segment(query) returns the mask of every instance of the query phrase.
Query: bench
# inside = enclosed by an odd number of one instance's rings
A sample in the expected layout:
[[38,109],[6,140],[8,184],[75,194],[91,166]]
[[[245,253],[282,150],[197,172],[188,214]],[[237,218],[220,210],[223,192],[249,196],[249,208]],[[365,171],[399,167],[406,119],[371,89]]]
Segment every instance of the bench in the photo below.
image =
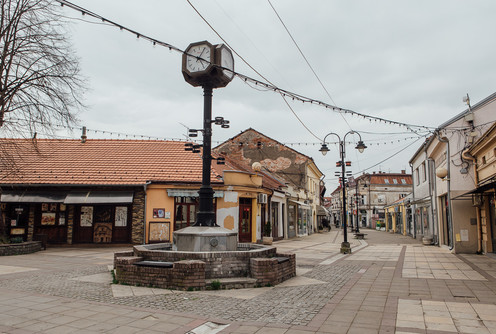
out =
[[173,268],[173,263],[171,262],[153,261],[148,261],[144,260],[146,261],[141,261],[134,263],[135,265],[147,267],[166,268]]
[[368,234],[362,233],[356,233],[354,234],[356,239],[365,239],[365,236]]
[[278,264],[286,262],[290,261],[289,260],[289,258],[287,257],[273,257],[277,260]]

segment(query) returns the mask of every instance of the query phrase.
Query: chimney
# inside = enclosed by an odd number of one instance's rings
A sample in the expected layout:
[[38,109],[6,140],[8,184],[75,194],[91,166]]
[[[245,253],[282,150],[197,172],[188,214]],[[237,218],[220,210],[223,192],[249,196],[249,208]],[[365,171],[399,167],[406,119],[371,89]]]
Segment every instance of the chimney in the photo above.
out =
[[406,170],[401,170],[401,174],[406,174]]
[[86,132],[86,128],[84,125],[82,129],[81,143],[85,143],[87,138]]

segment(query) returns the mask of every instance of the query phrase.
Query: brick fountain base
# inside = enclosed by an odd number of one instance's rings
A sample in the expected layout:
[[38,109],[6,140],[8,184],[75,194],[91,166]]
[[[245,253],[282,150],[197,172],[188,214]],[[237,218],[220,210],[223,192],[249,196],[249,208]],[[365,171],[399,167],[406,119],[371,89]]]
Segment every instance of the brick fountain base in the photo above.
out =
[[235,251],[198,252],[184,251],[174,251],[171,243],[134,246],[132,251],[115,253],[114,260],[115,276],[119,283],[133,285],[183,290],[202,290],[214,288],[241,288],[276,285],[296,275],[296,265],[295,254],[285,254],[277,253],[276,247],[253,244],[238,244]]

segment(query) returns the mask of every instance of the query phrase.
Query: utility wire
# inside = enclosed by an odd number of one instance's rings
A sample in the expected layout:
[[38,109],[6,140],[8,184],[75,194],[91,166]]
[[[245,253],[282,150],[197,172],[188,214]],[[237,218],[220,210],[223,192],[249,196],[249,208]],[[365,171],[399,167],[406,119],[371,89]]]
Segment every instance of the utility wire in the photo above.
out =
[[[269,4],[288,34],[291,39],[295,45],[299,52],[314,75],[329,98],[332,102],[332,103],[336,105],[336,104],[331,95],[310,63],[298,44],[294,38],[286,25],[277,11],[273,5],[270,0],[267,0]],[[343,115],[340,112],[340,116],[341,116],[348,126],[351,131],[352,129],[350,125]]]
[[[206,19],[189,0],[186,0],[189,4],[200,17],[210,28],[242,61],[251,69],[262,78],[267,82],[274,86],[270,80],[269,80],[258,71],[241,56],[216,30]],[[303,127],[313,136],[319,140],[322,140],[310,130],[297,114],[287,101],[284,95],[279,92],[279,93],[287,106]]]
[[[268,80],[264,78],[265,82],[260,81],[243,74],[232,71],[234,75],[247,83],[251,83],[255,85],[278,93],[284,96],[304,103],[308,103],[326,108],[335,112],[353,115],[376,122],[388,124],[392,124],[404,127],[410,131],[417,134],[421,137],[424,136],[417,131],[424,131],[430,133],[437,128],[420,125],[405,123],[357,112],[350,109],[343,108],[333,105],[282,89],[274,85]],[[153,38],[126,27],[85,9],[66,0],[55,0],[62,5],[78,11],[83,15],[87,15],[119,28],[121,30],[129,32],[136,36],[136,38],[141,38],[147,40],[153,44],[165,47],[172,51],[198,58],[197,56],[188,54],[179,48],[165,42]],[[244,59],[233,50],[234,53],[244,61]],[[219,36],[229,47],[231,46]],[[221,67],[221,69],[231,71],[228,69]],[[252,68],[260,76],[262,75]]]

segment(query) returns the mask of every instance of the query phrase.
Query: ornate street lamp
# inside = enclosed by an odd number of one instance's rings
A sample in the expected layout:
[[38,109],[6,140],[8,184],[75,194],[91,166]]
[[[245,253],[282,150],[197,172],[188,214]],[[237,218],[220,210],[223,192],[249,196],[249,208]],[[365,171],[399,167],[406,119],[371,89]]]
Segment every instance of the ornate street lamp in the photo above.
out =
[[351,253],[351,248],[347,238],[347,228],[346,205],[346,199],[345,178],[346,174],[345,161],[345,144],[346,136],[350,134],[357,134],[359,137],[359,141],[356,148],[361,154],[367,146],[363,142],[359,133],[355,131],[348,131],[344,136],[342,141],[338,134],[332,132],[326,135],[324,138],[322,146],[319,151],[325,156],[329,150],[329,149],[326,143],[326,138],[330,135],[335,135],[338,139],[340,151],[340,161],[337,162],[336,165],[341,167],[342,204],[343,232],[344,240],[341,245],[341,253],[346,254]]

